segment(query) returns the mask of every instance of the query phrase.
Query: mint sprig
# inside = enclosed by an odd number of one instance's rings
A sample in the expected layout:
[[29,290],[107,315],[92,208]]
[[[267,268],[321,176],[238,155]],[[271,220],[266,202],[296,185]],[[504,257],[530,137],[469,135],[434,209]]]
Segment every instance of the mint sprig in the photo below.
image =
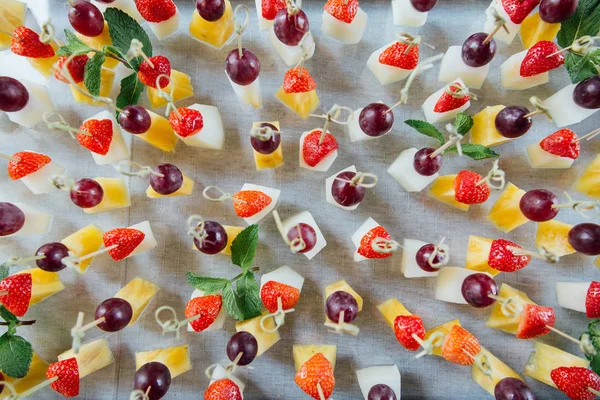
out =
[[121,109],[123,109],[127,106],[137,104],[140,96],[144,88],[144,84],[140,81],[136,72],[135,72],[122,79],[120,83],[120,91],[116,99],[116,106]]
[[[114,46],[120,50],[122,54],[127,54],[133,39],[139,40],[143,46],[143,50],[147,57],[151,57],[153,53],[151,42],[147,34],[138,22],[126,13],[119,9],[112,7],[108,7],[104,13],[104,17],[108,24],[110,36]],[[130,61],[131,66],[137,71],[143,59],[139,57]]]
[[422,120],[406,120],[404,123],[418,131],[419,133],[437,140],[442,146],[446,141],[442,132],[439,131],[434,125]]
[[22,378],[26,376],[29,370],[33,356],[33,350],[31,344],[24,338],[7,332],[4,335],[0,336],[0,370],[5,374],[14,378]]
[[100,95],[101,83],[101,73],[102,65],[105,61],[105,57],[103,53],[97,53],[86,63],[84,71],[84,84],[90,94],[96,96]]
[[68,56],[72,54],[78,55],[93,52],[94,50],[77,38],[77,36],[72,32],[66,29],[64,31],[66,44],[60,47],[59,48],[56,53],[59,56]]
[[590,368],[599,375],[600,373],[600,319],[593,319],[588,325],[588,329],[581,335],[585,334],[589,335],[589,338],[593,346],[596,351],[596,355],[592,355],[586,354],[586,358],[590,361]]

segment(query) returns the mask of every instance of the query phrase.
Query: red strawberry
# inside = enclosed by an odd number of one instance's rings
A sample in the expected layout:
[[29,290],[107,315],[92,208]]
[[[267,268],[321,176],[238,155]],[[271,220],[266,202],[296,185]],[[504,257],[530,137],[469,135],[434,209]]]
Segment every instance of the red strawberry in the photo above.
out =
[[51,158],[43,154],[29,151],[16,152],[11,158],[8,164],[8,175],[13,180],[17,180],[22,178],[39,170],[52,161]]
[[517,338],[522,339],[529,339],[534,338],[548,334],[551,330],[545,325],[554,326],[555,320],[555,313],[553,308],[551,307],[540,306],[532,304],[525,304],[522,311],[516,335]]
[[[299,67],[294,67],[296,68],[289,69],[284,76],[284,81],[283,86],[284,92],[288,94],[295,93],[302,93],[311,91],[316,89],[316,83],[306,69]],[[298,74],[302,71],[301,75]]]
[[[451,111],[460,108],[470,100],[470,95],[465,95],[461,97],[457,97],[447,93],[446,94],[445,90],[438,100],[434,108],[433,112],[441,113]],[[455,92],[458,90],[456,86],[463,87],[458,82],[454,82],[450,87],[450,92]]]
[[596,398],[596,395],[588,390],[588,387],[600,392],[600,377],[594,372],[586,368],[580,367],[559,367],[551,371],[550,376],[557,388],[563,392],[572,400],[592,400]]
[[[138,77],[143,84],[156,89],[157,87],[157,79],[159,75],[165,75],[170,76],[171,72],[171,67],[168,58],[161,56],[155,56],[141,62],[138,72]],[[163,76],[160,80],[160,85],[161,89],[166,87],[169,83],[168,79]]]
[[273,281],[269,281],[263,285],[260,291],[260,296],[263,303],[269,312],[272,313],[276,312],[278,308],[278,298],[281,298],[283,311],[293,308],[299,300],[300,295],[300,291],[296,288],[292,286]]
[[543,139],[540,143],[540,147],[544,150],[552,154],[573,159],[577,159],[580,153],[580,141],[575,141],[578,137],[574,132],[567,128],[563,128]]
[[374,259],[385,258],[392,256],[392,253],[380,253],[374,250],[372,246],[373,241],[377,238],[381,238],[391,240],[391,237],[387,231],[381,226],[377,226],[365,234],[361,240],[360,246],[356,252],[366,258]]
[[587,291],[585,304],[586,308],[586,314],[588,318],[600,318],[600,282],[592,281]]
[[506,12],[509,16],[512,22],[516,24],[520,24],[531,12],[540,2],[540,0],[502,0],[502,4]]
[[199,332],[204,330],[214,323],[222,307],[222,295],[208,295],[194,298],[189,301],[186,306],[185,313],[186,318],[190,318],[197,315],[201,314],[201,317],[189,323],[194,331]]
[[337,19],[348,24],[352,22],[358,10],[359,6],[359,0],[328,0],[325,5],[324,8],[325,11]]
[[12,32],[11,47],[11,51],[15,54],[22,56],[33,58],[46,58],[53,57],[55,54],[54,50],[51,45],[41,42],[38,34],[29,28],[23,26],[19,26]]
[[446,336],[442,345],[442,357],[451,362],[462,365],[472,365],[474,362],[474,357],[481,351],[481,347],[478,341],[470,332],[458,325],[454,325]]
[[274,20],[275,16],[281,9],[286,8],[286,0],[262,0],[262,17],[268,20]]
[[268,206],[272,202],[272,198],[263,192],[255,190],[243,190],[233,195],[232,198],[234,201],[234,208],[237,215],[243,218],[248,218],[258,213]]
[[521,255],[515,255],[509,247],[521,248],[522,247],[510,241],[503,239],[498,239],[493,241],[492,242],[490,252],[488,256],[488,265],[492,268],[504,272],[513,272],[521,269],[527,266],[531,259],[531,256]]
[[558,51],[559,49],[556,44],[550,41],[540,41],[533,46],[527,51],[526,55],[521,64],[520,71],[520,75],[523,77],[528,77],[537,75],[559,67],[564,64],[565,59],[563,53],[558,53],[551,57],[546,57]]
[[179,136],[186,137],[193,135],[200,131],[203,127],[203,116],[198,110],[183,107],[171,112],[169,119],[170,125]]
[[[89,59],[88,55],[84,55],[75,56],[69,63],[67,68],[72,78],[76,83],[81,83],[84,79],[84,73],[85,67]],[[69,57],[65,56],[62,56],[58,58],[57,64],[55,68],[54,73],[55,78],[69,84],[71,83],[67,78],[63,76],[62,71],[64,64]]]
[[335,384],[335,380],[332,366],[328,359],[321,353],[317,353],[308,360],[302,366],[297,372],[294,379],[297,385],[306,393],[311,397],[318,400],[320,399],[319,391],[317,387],[319,383],[325,399],[330,397],[334,389]]
[[419,50],[418,46],[414,46],[405,54],[408,45],[396,41],[394,44],[384,50],[380,55],[378,59],[379,63],[408,70],[412,70],[417,66],[419,58]]
[[105,156],[108,152],[113,138],[113,125],[111,119],[98,120],[92,119],[84,122],[79,129],[82,131],[90,133],[91,137],[80,133],[79,132],[76,136],[80,144],[92,152]]
[[489,186],[485,183],[478,185],[476,184],[483,178],[478,174],[467,170],[463,170],[458,173],[454,181],[455,199],[459,202],[465,204],[480,204],[486,201],[489,197],[491,192]]
[[123,259],[130,255],[141,243],[144,239],[145,235],[143,232],[136,229],[128,228],[117,228],[104,233],[103,240],[105,247],[109,247],[115,245],[115,244],[119,246],[108,251],[110,255],[114,260],[118,261]]
[[72,357],[49,365],[45,376],[49,379],[56,377],[58,377],[58,379],[51,383],[52,389],[66,397],[76,397],[79,393],[80,381],[78,364],[76,358]]
[[220,379],[210,384],[204,394],[204,400],[242,400],[242,394],[238,386],[230,379]]
[[402,346],[411,351],[415,351],[419,349],[420,345],[412,336],[414,334],[421,339],[424,339],[425,335],[425,330],[423,322],[419,316],[413,315],[407,316],[397,316],[394,322],[394,331],[397,339]]
[[29,307],[32,291],[32,276],[28,273],[21,273],[9,276],[0,282],[0,292],[6,292],[8,293],[0,297],[0,303],[9,311],[16,316],[21,317],[25,315]]
[[326,133],[322,143],[320,145],[319,142],[321,137],[322,131],[321,129],[316,129],[305,136],[302,151],[302,156],[306,164],[312,167],[314,167],[330,154],[338,149],[338,143],[334,136],[329,133]]
[[175,3],[171,0],[135,0],[136,7],[138,11],[146,21],[157,23],[162,22],[167,20],[176,14],[177,10]]

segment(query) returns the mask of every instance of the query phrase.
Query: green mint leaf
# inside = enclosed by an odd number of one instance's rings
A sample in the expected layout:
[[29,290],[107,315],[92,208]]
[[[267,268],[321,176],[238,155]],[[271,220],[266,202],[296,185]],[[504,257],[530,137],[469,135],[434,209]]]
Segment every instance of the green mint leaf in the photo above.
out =
[[597,49],[585,55],[581,55],[573,53],[568,53],[565,58],[565,68],[566,68],[572,83],[577,83],[583,80],[598,74],[597,66],[600,66],[600,49]]
[[253,273],[248,271],[240,278],[236,282],[236,290],[243,304],[244,319],[250,319],[261,315],[262,311],[262,301],[260,297],[260,289]]
[[18,320],[18,318],[7,309],[3,306],[0,306],[0,317],[5,321],[10,323],[11,322],[17,322]]
[[190,272],[187,272],[187,278],[188,284],[197,289],[209,294],[215,293],[221,290],[230,283],[229,279],[208,277],[200,276]]
[[600,23],[600,3],[596,0],[580,0],[576,11],[574,15],[561,23],[561,28],[557,35],[557,43],[563,48],[570,46],[574,40],[586,35],[595,36],[598,34]]
[[588,328],[586,332],[590,335],[592,339],[596,337],[600,338],[600,319],[594,319],[588,324]]
[[31,344],[26,340],[20,336],[3,334],[0,338],[0,370],[5,374],[14,378],[23,378],[28,373],[33,355],[33,350]]
[[464,135],[470,131],[474,123],[473,119],[470,115],[465,112],[459,112],[455,119],[454,125],[456,129],[459,134]]
[[590,367],[596,374],[600,374],[600,355],[594,355],[590,360]]
[[222,293],[223,303],[229,315],[235,319],[239,321],[243,321],[245,319],[241,300],[238,295],[234,291],[230,282],[224,288]]
[[96,96],[100,96],[101,80],[101,76],[102,64],[104,63],[105,57],[103,53],[97,53],[86,63],[84,71],[84,84],[87,89],[91,95]]
[[[479,160],[498,157],[500,156],[497,153],[491,149],[482,145],[476,144],[462,144],[462,150],[463,154],[475,160]],[[459,152],[455,146],[448,149],[447,152]]]
[[[137,39],[143,44],[143,51],[147,57],[151,57],[153,52],[151,42],[147,34],[138,22],[120,9],[109,7],[104,13],[104,17],[108,24],[110,36],[114,46],[118,48],[122,54],[126,54],[130,47],[132,39]],[[130,61],[131,66],[137,70],[143,58],[139,57]]]
[[259,228],[257,224],[253,224],[244,229],[243,231],[238,234],[232,243],[231,248],[231,255],[232,263],[242,268],[243,271],[248,271],[252,264],[255,256],[258,239],[258,234]]
[[439,141],[442,146],[446,141],[443,134],[433,125],[427,122],[419,120],[406,120],[405,123],[416,130],[420,133],[427,136],[435,139]]
[[9,276],[9,267],[4,264],[3,264],[1,265],[0,266],[0,280],[2,280]]
[[142,91],[143,91],[144,87],[142,83],[138,78],[137,73],[134,72],[128,76],[122,79],[120,85],[120,91],[117,97],[116,102],[116,106],[121,109],[133,104],[137,104]]
[[64,32],[66,40],[66,44],[62,46],[57,50],[56,54],[59,56],[68,56],[74,53],[77,54],[86,54],[94,50],[81,41],[75,34],[70,31],[65,29]]

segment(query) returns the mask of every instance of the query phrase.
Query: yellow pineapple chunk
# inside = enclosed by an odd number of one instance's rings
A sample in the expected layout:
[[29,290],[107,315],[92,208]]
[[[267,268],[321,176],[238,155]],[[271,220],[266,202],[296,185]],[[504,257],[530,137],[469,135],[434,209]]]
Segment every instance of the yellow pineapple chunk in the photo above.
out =
[[[2,30],[6,32],[12,32],[19,26],[25,25],[25,17],[26,11],[24,3],[16,0],[3,0],[0,12],[0,26],[2,26]],[[11,36],[4,33],[0,32],[0,51],[9,48],[11,43]]]
[[187,196],[192,194],[194,186],[194,181],[182,173],[183,179],[182,186],[178,190],[173,193],[166,195],[162,195],[155,191],[152,186],[148,186],[146,193],[147,197],[152,198],[176,197],[179,196]]
[[188,345],[181,345],[179,346],[175,346],[143,352],[136,352],[135,356],[136,362],[136,370],[148,362],[159,362],[165,365],[169,369],[172,379],[192,369]]
[[394,330],[394,325],[395,319],[399,316],[407,316],[412,315],[398,299],[394,298],[391,298],[386,301],[378,305],[377,307],[390,327]]
[[505,378],[510,377],[522,380],[520,376],[506,364],[496,357],[485,348],[481,347],[481,351],[477,354],[487,358],[487,362],[491,369],[493,375],[489,376],[482,373],[482,372],[475,362],[472,366],[472,379],[493,396],[496,384],[501,380]]
[[[277,330],[271,333],[264,331],[260,325],[262,315],[254,318],[236,323],[236,332],[244,331],[253,335],[256,339],[258,346],[257,357],[262,354],[274,345],[280,340],[280,335]],[[269,330],[275,328],[275,324],[273,318],[268,318],[264,324]],[[263,315],[267,314],[266,310]]]
[[500,230],[504,232],[509,232],[529,221],[522,213],[519,205],[521,199],[526,192],[515,185],[509,182],[506,187],[492,207],[487,217],[487,219],[491,222]]
[[41,302],[47,298],[61,291],[65,288],[58,273],[54,272],[48,272],[36,267],[30,269],[22,270],[15,273],[16,274],[20,274],[27,273],[31,274],[32,282],[32,289],[31,293],[30,306]]
[[[101,34],[94,37],[90,37],[82,35],[76,32],[75,33],[78,39],[93,49],[100,50],[105,46],[109,45],[113,45],[109,32],[108,23],[104,20],[104,28]],[[113,58],[109,57],[105,57],[105,60],[102,66],[109,69],[114,69],[119,65],[119,61]],[[89,54],[90,59],[94,54],[93,52]]]
[[155,284],[140,277],[136,277],[116,293],[114,297],[126,300],[132,307],[133,311],[132,318],[129,325],[135,324],[143,312],[159,290],[160,288]]
[[[448,334],[454,325],[461,326],[459,319],[454,319],[443,324],[426,331],[425,340],[427,340],[433,333],[437,332],[441,332],[444,336]],[[434,348],[432,354],[441,357],[442,348],[440,346]]]
[[430,187],[429,196],[458,209],[462,211],[468,211],[470,206],[466,204],[458,202],[455,198],[454,181],[457,175],[447,175],[438,177],[433,183]]
[[323,345],[315,344],[311,345],[293,345],[293,356],[295,365],[296,372],[311,358],[316,354],[320,353],[332,364],[332,368],[335,369],[336,361],[336,352],[337,348],[336,345]]
[[285,93],[282,85],[275,94],[276,98],[293,111],[298,114],[301,118],[305,119],[319,106],[320,102],[319,98],[315,90],[299,93]]
[[[492,310],[486,322],[486,326],[493,329],[497,329],[508,333],[516,335],[521,317],[522,315],[518,314],[512,317],[506,316],[502,311],[502,305],[499,301],[492,306]],[[514,288],[506,284],[502,284],[499,291],[498,295],[506,299],[514,298],[517,306],[522,306],[525,304],[536,304],[525,293]]]
[[[28,58],[28,60],[32,66],[44,76],[49,79],[53,74],[54,72],[54,65],[58,60],[58,56],[55,54],[54,56],[46,58]],[[55,40],[50,44],[56,53],[59,47]]]
[[[273,153],[269,154],[264,154],[260,153],[253,149],[254,156],[256,168],[257,170],[270,169],[276,168],[284,164],[283,160],[282,143],[281,141],[279,146]],[[277,130],[280,130],[280,126],[278,121],[271,122],[266,122],[271,124],[277,128]],[[263,122],[253,122],[253,128],[261,124]]]
[[[115,75],[114,71],[106,68],[102,68],[100,76],[101,80],[99,96],[104,97],[111,97],[111,92],[113,87]],[[82,104],[94,106],[105,107],[106,105],[105,103],[93,100],[89,97],[83,94],[78,90],[71,85],[71,90],[73,97],[75,101]],[[76,83],[82,91],[88,92],[85,86],[84,82]]]
[[574,185],[574,190],[583,194],[591,198],[600,200],[600,155],[597,155],[595,159],[588,165],[582,174],[576,181]]
[[176,134],[170,124],[168,119],[149,110],[147,110],[151,119],[151,124],[149,129],[145,133],[139,134],[135,134],[134,136],[165,152],[173,152],[178,141]]
[[535,342],[534,349],[530,355],[524,369],[523,374],[539,381],[553,387],[556,387],[550,376],[552,370],[561,367],[580,367],[587,368],[589,365],[589,361],[571,354],[559,349],[540,342]]
[[78,354],[74,353],[73,349],[67,350],[58,356],[58,360],[60,361],[74,357],[76,358],[79,370],[79,377],[82,378],[95,372],[113,363],[114,363],[114,358],[105,338],[100,338],[82,345]]
[[[103,245],[103,231],[95,225],[91,224],[68,236],[60,242],[64,245],[78,257],[81,257],[99,250]],[[85,273],[93,260],[94,257],[81,261],[76,270],[80,273]]]
[[470,143],[475,144],[479,144],[488,147],[492,147],[514,140],[501,135],[497,130],[495,126],[495,119],[498,113],[506,107],[503,105],[497,105],[495,106],[489,106],[473,116],[473,126],[470,135]]
[[492,239],[470,235],[468,245],[466,259],[466,268],[469,269],[488,273],[494,276],[500,273],[500,271],[490,267],[488,263],[489,256],[491,249]]
[[[172,94],[174,102],[193,96],[194,94],[190,76],[174,69],[171,69],[170,77],[172,82],[162,90],[167,93],[171,93],[172,85],[174,85],[174,89]],[[156,108],[164,106],[167,104],[166,100],[160,96],[158,90],[151,87],[147,87],[147,94],[152,108]]]
[[324,288],[324,300],[326,301],[329,296],[333,293],[337,291],[342,291],[347,292],[353,296],[356,300],[358,305],[358,312],[362,311],[363,304],[363,300],[361,296],[344,280],[341,280],[328,285]]
[[575,253],[575,249],[572,248],[568,241],[568,233],[573,226],[565,223],[554,220],[538,223],[536,235],[536,248],[540,249],[543,247],[548,251],[559,257]]
[[129,207],[131,204],[130,194],[126,182],[123,178],[104,178],[101,177],[93,179],[99,183],[103,190],[104,194],[101,202],[97,206],[83,209],[84,212],[88,214],[95,214],[112,210]]
[[560,23],[547,23],[541,19],[539,12],[536,12],[525,18],[521,24],[519,33],[520,33],[522,43],[524,48],[528,49],[540,41],[553,41],[560,29]]
[[[17,393],[22,393],[32,388],[47,379],[46,374],[49,364],[40,357],[37,352],[33,351],[32,359],[29,370],[24,378],[12,378],[5,374],[3,380],[13,385]],[[6,388],[0,392],[0,400],[8,398],[11,392]]]
[[600,257],[598,257],[596,258],[594,263],[597,268],[600,268]]
[[223,48],[230,40],[234,32],[234,23],[233,10],[230,1],[226,0],[225,4],[226,6],[224,14],[216,21],[207,21],[200,16],[197,10],[194,10],[189,27],[189,31],[192,38],[209,45],[217,49]]

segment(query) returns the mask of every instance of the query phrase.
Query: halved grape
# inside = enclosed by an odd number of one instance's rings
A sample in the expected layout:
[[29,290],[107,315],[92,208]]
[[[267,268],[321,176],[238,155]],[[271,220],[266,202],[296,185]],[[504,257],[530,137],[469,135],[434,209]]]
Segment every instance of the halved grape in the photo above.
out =
[[19,81],[13,78],[5,76],[0,76],[0,110],[6,112],[16,112],[22,110],[27,104],[29,100],[29,93],[23,84]]
[[273,26],[274,32],[277,38],[283,43],[289,46],[297,46],[308,31],[309,33],[309,21],[304,11],[298,10],[296,14],[290,16],[286,7],[283,7],[276,15],[274,19]]
[[204,230],[207,236],[201,241],[194,237],[194,246],[200,251],[205,254],[211,255],[219,253],[225,248],[228,242],[228,238],[227,233],[224,228],[220,223],[213,221],[204,221]]
[[356,175],[356,173],[349,171],[339,173],[333,181],[331,189],[332,195],[335,201],[339,204],[345,207],[350,207],[359,204],[363,199],[365,195],[365,189],[363,186],[350,183]]
[[326,313],[328,318],[335,323],[339,322],[341,312],[344,311],[344,322],[349,323],[355,319],[358,313],[358,304],[355,298],[350,293],[343,291],[336,291],[329,296],[326,301]]
[[421,175],[425,176],[429,176],[433,175],[438,172],[441,168],[442,164],[442,154],[437,154],[433,159],[430,155],[437,150],[433,148],[423,148],[415,153],[413,164],[415,171]]
[[495,55],[497,46],[495,40],[492,38],[488,43],[484,43],[489,34],[481,32],[473,34],[466,39],[462,47],[462,56],[463,62],[467,65],[475,68],[484,66],[491,62]]
[[[305,244],[305,248],[297,252],[299,253],[304,253],[308,252],[313,249],[317,241],[317,237],[315,229],[311,226],[307,224],[303,223],[299,223],[298,225],[291,228],[287,233],[287,237],[290,242],[293,242],[300,237],[301,237]],[[300,229],[300,235],[297,233]]]
[[24,226],[25,220],[25,215],[21,209],[13,204],[5,202],[0,202],[0,237],[9,235],[13,234],[17,232]]
[[524,118],[529,112],[527,108],[520,106],[509,106],[500,111],[496,116],[495,121],[495,126],[501,135],[507,138],[517,138],[525,134],[532,127],[532,121],[531,117]]
[[137,105],[130,105],[124,108],[123,107],[123,112],[119,113],[119,123],[122,128],[128,132],[134,134],[142,134],[148,131],[151,125],[151,118],[149,113],[144,107]]
[[539,13],[542,20],[548,23],[559,23],[568,19],[575,14],[579,1],[577,0],[541,0],[539,7]]
[[569,243],[576,251],[586,255],[593,256],[600,255],[600,225],[592,223],[582,223],[577,225],[576,225],[569,231],[568,238]]
[[465,301],[472,306],[478,308],[482,308],[487,307],[495,303],[496,300],[488,296],[498,294],[498,287],[494,279],[483,273],[476,273],[466,277],[462,283],[461,292]]
[[236,84],[244,86],[248,85],[255,81],[259,75],[260,71],[260,62],[257,56],[250,50],[243,48],[242,51],[242,55],[240,58],[239,50],[235,49],[230,52],[226,58],[225,67],[228,76]]
[[88,178],[82,178],[75,183],[70,192],[70,200],[76,205],[81,208],[91,208],[97,206],[103,199],[104,195],[104,191],[101,185],[95,180]]
[[212,22],[219,20],[224,14],[226,9],[226,2],[223,0],[196,0],[196,8],[201,17],[206,20]]
[[434,8],[438,1],[439,0],[410,0],[413,7],[417,10],[421,12],[427,12]]
[[600,75],[595,75],[584,80],[578,83],[575,88],[573,92],[573,99],[576,104],[584,108],[591,109],[596,109],[600,108]]
[[362,131],[368,136],[377,137],[387,133],[391,128],[394,122],[394,114],[387,105],[380,103],[372,103],[363,108],[359,116],[359,125]]
[[[430,265],[428,261],[431,255],[435,249],[435,244],[426,244],[421,247],[417,252],[415,258],[416,258],[416,262],[421,269],[428,272],[435,272],[440,270],[435,268]],[[432,263],[436,264],[442,261],[442,259],[438,253],[432,260]]]
[[279,147],[281,142],[281,136],[277,128],[273,125],[269,123],[261,123],[258,127],[269,127],[273,132],[271,138],[267,140],[263,140],[259,138],[252,136],[250,137],[250,141],[253,149],[262,154],[271,154],[276,151]]
[[150,185],[156,192],[162,195],[168,195],[177,192],[183,184],[183,175],[179,168],[171,164],[166,163],[157,165],[153,169],[153,171],[162,175],[150,174]]
[[547,190],[541,189],[534,189],[525,193],[521,199],[519,205],[521,211],[525,217],[532,221],[541,222],[552,220],[558,213],[560,209],[552,207],[556,204],[558,204],[558,199],[555,194]]
[[69,256],[69,249],[63,244],[59,242],[53,242],[42,245],[36,252],[35,256],[43,256],[46,258],[36,260],[36,265],[42,270],[50,272],[57,272],[66,268],[66,264],[61,263],[63,259]]
[[159,400],[168,392],[171,382],[171,374],[167,366],[159,362],[152,361],[143,365],[136,371],[134,378],[134,389],[140,390],[145,393],[148,391],[148,387],[150,387],[148,394],[150,400]]
[[91,2],[82,0],[77,0],[73,2],[71,7],[68,12],[68,19],[75,30],[81,34],[88,37],[95,37],[101,34],[104,29],[104,20],[102,12],[93,4]]
[[385,384],[379,384],[372,386],[368,393],[367,400],[397,400],[396,394],[391,387]]
[[494,395],[496,400],[535,400],[535,396],[531,389],[527,385],[526,383],[519,379],[511,377],[506,377],[508,378],[504,378],[497,383],[494,390]]
[[106,318],[103,322],[97,325],[99,329],[108,332],[115,332],[124,329],[130,322],[133,316],[133,310],[131,305],[127,300],[119,298],[110,298],[103,301],[97,308],[95,312],[95,319]]
[[227,344],[227,354],[229,359],[233,361],[237,358],[239,353],[243,353],[236,365],[243,366],[250,364],[256,357],[258,350],[258,344],[256,338],[251,333],[244,331],[240,331],[232,336]]

